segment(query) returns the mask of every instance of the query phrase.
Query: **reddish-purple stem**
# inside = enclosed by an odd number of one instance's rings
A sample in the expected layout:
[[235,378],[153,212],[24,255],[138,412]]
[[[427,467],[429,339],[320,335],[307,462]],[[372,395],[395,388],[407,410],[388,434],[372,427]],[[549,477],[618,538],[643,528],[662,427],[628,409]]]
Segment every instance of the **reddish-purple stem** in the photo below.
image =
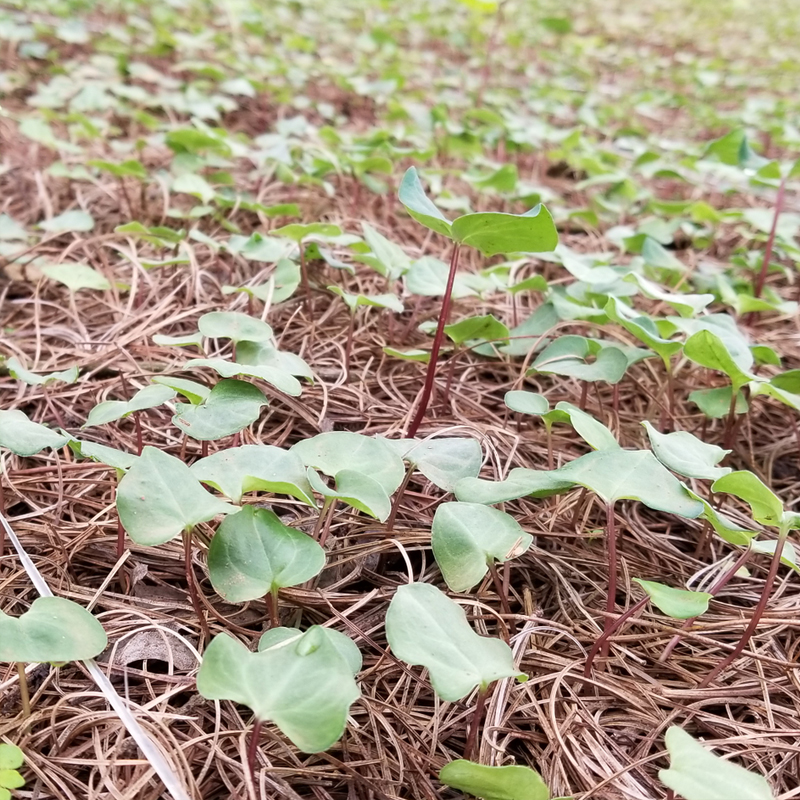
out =
[[787,176],[783,176],[778,191],[773,219],[767,242],[761,269],[757,278],[753,286],[753,293],[756,298],[760,297],[763,290],[772,256],[773,248],[776,235],[778,222],[784,202],[785,192],[785,188]]
[[485,689],[480,689],[478,693],[476,703],[471,722],[467,740],[464,751],[463,758],[467,760],[471,760],[477,742],[478,734],[482,719],[488,692],[488,687]]
[[[615,620],[613,620],[612,624],[603,631],[594,644],[587,657],[584,672],[584,677],[589,677],[591,673],[593,662],[601,648],[606,646],[610,637],[619,630],[626,621],[643,608],[649,599],[649,595],[646,595]],[[610,618],[606,618],[606,622],[609,622]]]
[[404,495],[405,491],[412,476],[415,468],[413,464],[409,465],[403,480],[395,495],[389,516],[386,523],[386,534],[393,532],[397,514]]
[[207,621],[203,612],[192,566],[192,535],[190,530],[184,530],[184,558],[185,574],[188,586],[191,602],[200,625],[203,641],[207,642],[210,638],[210,632]]
[[434,339],[422,394],[419,401],[415,415],[406,435],[411,439],[415,436],[424,417],[429,403],[434,383],[438,358],[444,335],[444,328],[447,323],[451,302],[451,295],[459,259],[460,247],[459,243],[454,243],[451,257],[448,277],[444,295],[442,301],[441,311]]
[[604,632],[606,639],[602,646],[602,656],[607,657],[609,648],[607,639],[613,626],[612,614],[614,613],[616,602],[617,576],[617,536],[614,503],[613,501],[606,504],[606,540],[608,563],[608,584],[606,604],[606,616]]
[[248,768],[255,788],[256,781],[255,762],[262,725],[262,720],[255,719],[253,728],[251,732],[248,746],[247,757]]

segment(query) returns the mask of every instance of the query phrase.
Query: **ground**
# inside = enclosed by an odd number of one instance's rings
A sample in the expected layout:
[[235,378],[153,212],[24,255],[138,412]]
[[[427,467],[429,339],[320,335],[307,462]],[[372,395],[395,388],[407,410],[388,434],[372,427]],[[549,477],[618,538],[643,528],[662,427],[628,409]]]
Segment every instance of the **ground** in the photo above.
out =
[[[405,169],[416,166],[430,195],[449,218],[471,211],[523,212],[542,201],[554,217],[563,251],[489,256],[464,247],[450,321],[491,313],[512,332],[442,354],[432,403],[417,435],[472,437],[483,449],[482,479],[501,480],[512,468],[548,468],[548,440],[541,419],[509,410],[504,394],[522,388],[586,408],[629,449],[650,447],[642,421],[731,449],[723,465],[755,473],[791,511],[798,499],[797,391],[756,396],[757,382],[800,368],[795,266],[800,261],[797,151],[800,140],[796,46],[800,17],[794,4],[661,0],[647,5],[594,0],[578,3],[288,0],[259,2],[17,0],[0,7],[0,352],[40,375],[78,367],[79,380],[30,386],[0,364],[0,406],[82,440],[137,452],[135,417],[84,428],[90,409],[103,400],[126,399],[159,375],[190,377],[211,387],[219,377],[209,368],[181,369],[199,348],[164,345],[152,337],[193,333],[203,313],[233,309],[269,322],[281,352],[299,355],[314,374],[296,397],[254,377],[270,404],[242,433],[203,445],[172,424],[177,399],[139,413],[143,442],[190,463],[233,444],[289,446],[327,430],[397,438],[407,435],[427,366],[385,351],[431,350],[430,330],[440,315],[443,280],[423,295],[364,242],[364,222],[402,250],[399,260],[450,259],[452,243],[411,219],[396,195]],[[415,471],[399,503],[394,528],[344,505],[337,506],[326,538],[327,564],[318,579],[280,592],[283,625],[327,624],[354,639],[364,659],[346,733],[329,751],[306,756],[269,723],[262,729],[254,783],[245,765],[252,715],[244,705],[206,700],[194,689],[203,633],[189,597],[180,539],[150,548],[128,541],[118,560],[117,471],[64,448],[22,457],[0,448],[4,514],[54,593],[92,609],[110,638],[99,665],[164,752],[191,798],[444,798],[461,796],[437,782],[438,770],[463,752],[476,696],[443,703],[433,692],[425,670],[403,663],[388,650],[383,618],[395,590],[411,578],[446,588],[431,551],[431,518],[448,494]],[[608,576],[605,503],[589,491],[572,491],[548,498],[523,497],[499,505],[535,538],[529,549],[469,592],[454,592],[479,634],[508,639],[525,682],[499,681],[490,692],[476,759],[486,764],[523,764],[539,770],[555,798],[647,800],[669,796],[657,773],[667,765],[663,733],[676,724],[770,781],[775,797],[795,797],[799,783],[798,580],[785,566],[748,650],[707,687],[700,683],[740,639],[763,590],[771,559],[753,555],[664,661],[661,654],[682,625],[648,604],[614,636],[610,651],[584,679],[585,658],[603,628]],[[33,714],[23,718],[16,666],[0,664],[0,738],[26,753],[24,798],[160,798],[169,796],[82,664],[28,667]],[[569,334],[643,347],[604,311],[611,295],[660,321],[677,316],[673,293],[711,294],[705,313],[728,315],[739,341],[773,349],[757,351],[748,413],[706,418],[689,393],[731,384],[725,374],[677,353],[670,381],[659,357],[634,362],[615,385],[527,370],[547,340]],[[702,523],[622,499],[615,506],[620,551],[615,616],[643,597],[633,577],[707,591],[741,553]],[[210,584],[205,557],[219,519],[196,526],[193,570],[212,636],[226,631],[252,647],[268,624],[266,602],[225,603]],[[0,558],[0,609],[21,615],[37,595],[29,571],[9,544]],[[285,292],[275,262],[297,276],[301,250],[272,232],[293,222],[336,225],[302,243],[309,290],[294,276]],[[320,513],[297,500],[263,493],[248,497],[310,534]],[[592,449],[570,425],[556,424],[551,441],[555,467]],[[396,295],[404,311],[359,306],[353,318],[331,285],[357,296]],[[747,503],[725,494],[724,513],[748,530]],[[637,272],[670,296],[639,292],[627,273]],[[547,303],[556,317],[543,328],[523,323]],[[205,355],[232,358],[229,342],[205,340]],[[753,292],[767,249],[773,252],[761,300]],[[54,266],[91,266],[81,286]],[[699,495],[711,500],[710,480],[683,478]],[[776,528],[753,526],[771,544]],[[538,274],[545,282],[510,289]],[[224,288],[259,287],[254,296]],[[676,326],[662,336],[685,339]]]

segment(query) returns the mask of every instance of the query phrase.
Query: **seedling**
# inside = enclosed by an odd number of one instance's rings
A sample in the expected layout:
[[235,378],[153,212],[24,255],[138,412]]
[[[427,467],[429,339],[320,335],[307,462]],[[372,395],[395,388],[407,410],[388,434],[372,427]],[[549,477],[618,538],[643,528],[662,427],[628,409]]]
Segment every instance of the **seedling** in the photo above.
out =
[[236,349],[238,344],[243,341],[254,342],[269,342],[273,340],[274,336],[272,329],[267,323],[255,317],[237,312],[222,311],[218,312],[210,312],[200,317],[198,324],[199,331],[205,337],[217,339],[230,339],[233,343],[234,360],[237,353]]
[[69,384],[75,383],[79,376],[79,370],[77,366],[71,368],[66,370],[49,373],[45,375],[34,373],[24,368],[16,357],[8,358],[6,365],[11,376],[31,386],[37,385],[44,386],[48,386],[49,384],[61,382]]
[[439,781],[447,786],[485,800],[550,800],[549,789],[537,772],[527,767],[514,765],[502,766],[486,766],[462,759],[448,763],[439,773]]
[[[206,367],[212,369],[223,378],[232,378],[240,375],[259,378],[290,396],[299,396],[302,391],[301,383],[289,372],[283,368],[267,365],[252,365],[245,363],[233,362],[222,359],[209,359],[200,358],[187,360],[181,367],[186,370]],[[203,402],[208,401],[207,396]]]
[[224,285],[221,292],[225,295],[240,293],[245,293],[248,298],[248,311],[251,311],[252,301],[254,297],[266,304],[279,304],[292,297],[300,284],[301,274],[299,266],[292,260],[285,258],[280,258],[277,263],[273,272],[265,283],[251,286],[238,286]]
[[278,595],[281,588],[297,585],[311,579],[321,571],[325,563],[325,553],[321,546],[305,533],[282,524],[272,511],[245,506],[237,513],[227,516],[212,538],[208,554],[209,577],[216,592],[227,601],[237,603],[265,597],[270,613],[271,624],[275,627],[279,626]]
[[191,532],[197,524],[208,521],[219,515],[232,513],[237,509],[206,491],[189,468],[180,460],[152,447],[147,447],[119,483],[116,495],[116,506],[120,521],[134,542],[144,546],[154,546],[165,543],[182,534],[184,541],[184,566],[191,600],[203,632],[207,637],[207,628],[196,586],[192,566]]
[[304,633],[294,629],[273,628],[260,638],[258,653],[252,653],[241,643],[227,634],[218,634],[207,648],[197,678],[197,688],[201,695],[210,700],[231,700],[249,707],[256,717],[247,758],[253,775],[259,735],[263,723],[270,720],[302,751],[312,753],[326,751],[343,735],[350,707],[361,695],[353,676],[361,670],[361,654],[349,638],[334,630],[315,626]]
[[541,203],[523,215],[488,212],[462,215],[451,223],[425,194],[415,168],[411,167],[405,174],[398,195],[401,202],[412,217],[426,227],[451,239],[453,244],[447,282],[422,394],[408,431],[408,437],[414,437],[425,415],[432,391],[438,358],[449,313],[452,289],[458,267],[460,249],[463,244],[475,247],[485,256],[518,251],[540,252],[554,249],[558,242],[558,235],[549,212]]
[[114,400],[101,402],[92,408],[87,417],[86,423],[81,427],[84,429],[90,427],[102,425],[133,415],[136,434],[136,453],[141,454],[143,446],[143,435],[141,421],[138,412],[158,406],[173,399],[177,393],[168,386],[155,384],[147,386],[138,391],[129,401]]
[[17,746],[9,744],[0,743],[0,800],[11,800],[11,790],[21,788],[26,782],[18,770],[24,765],[24,754]]
[[462,699],[478,687],[477,700],[464,754],[468,760],[473,752],[488,690],[493,681],[508,677],[523,681],[528,677],[514,668],[512,651],[504,641],[478,636],[468,623],[464,610],[433,585],[421,583],[413,583],[399,587],[393,598],[386,615],[386,636],[392,650],[397,657],[414,666],[424,666],[429,670],[431,683],[437,695],[443,700],[454,702]]
[[711,480],[716,480],[731,472],[731,468],[717,466],[730,452],[715,445],[709,445],[686,431],[678,431],[668,434],[659,433],[647,420],[641,423],[646,429],[652,449],[659,461],[674,472],[687,477]]
[[99,622],[83,607],[67,599],[56,597],[38,597],[33,602],[28,611],[18,617],[12,617],[0,611],[0,661],[17,663],[24,716],[30,715],[30,701],[23,663],[52,663],[57,664],[92,658],[105,649],[107,642],[106,634]]
[[774,796],[767,781],[761,776],[714,754],[678,726],[669,727],[665,737],[665,742],[670,758],[670,768],[659,770],[659,779],[666,786],[687,800],[774,800]]

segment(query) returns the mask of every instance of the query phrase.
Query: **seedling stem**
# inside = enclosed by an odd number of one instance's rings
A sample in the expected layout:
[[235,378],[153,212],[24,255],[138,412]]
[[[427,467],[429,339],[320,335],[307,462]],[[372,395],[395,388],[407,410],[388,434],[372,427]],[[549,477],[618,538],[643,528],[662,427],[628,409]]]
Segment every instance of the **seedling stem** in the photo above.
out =
[[471,722],[463,757],[467,760],[471,760],[477,743],[478,733],[482,720],[488,691],[488,687],[485,688],[481,687],[478,692],[476,703]]
[[25,665],[21,662],[17,662],[17,670],[19,678],[19,685],[22,710],[22,714],[23,718],[27,718],[31,713],[30,697],[28,684],[25,669]]

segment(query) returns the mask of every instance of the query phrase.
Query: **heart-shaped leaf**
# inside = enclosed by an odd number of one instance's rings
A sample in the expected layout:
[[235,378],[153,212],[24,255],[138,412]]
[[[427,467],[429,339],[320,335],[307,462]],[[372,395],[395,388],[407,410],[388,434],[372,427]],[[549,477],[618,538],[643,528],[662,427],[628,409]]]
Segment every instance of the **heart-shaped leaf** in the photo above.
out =
[[293,353],[279,350],[270,343],[260,343],[243,341],[237,345],[236,360],[239,364],[267,367],[284,372],[297,377],[313,379],[313,373],[309,365],[299,356]]
[[317,575],[325,564],[325,552],[315,540],[302,531],[283,525],[272,511],[245,506],[240,511],[225,518],[212,539],[208,553],[208,565],[210,580],[216,592],[227,601],[237,603],[259,598],[285,587],[297,585]]
[[83,428],[101,425],[127,417],[136,412],[158,406],[173,399],[176,393],[170,386],[155,384],[146,386],[135,393],[131,399],[127,401],[115,400],[105,401],[98,404],[91,409]]
[[327,238],[336,237],[342,234],[341,228],[336,225],[327,223],[313,223],[305,224],[293,223],[271,231],[274,236],[281,236],[292,240],[298,243],[307,237],[312,236]]
[[[570,335],[558,338],[545,348],[533,363],[527,374],[554,374],[592,382],[603,381],[613,384],[620,381],[628,367],[628,359],[622,351],[612,346],[603,347],[595,353],[589,340],[583,337]],[[595,357],[593,362],[586,361],[589,356]]]
[[194,463],[190,469],[197,479],[213,487],[238,504],[245,493],[255,491],[290,495],[310,505],[315,505],[311,488],[306,475],[306,468],[296,453],[269,445],[246,445],[218,451]]
[[[556,404],[555,411],[565,414],[569,422],[580,436],[595,450],[611,450],[620,448],[619,444],[611,431],[605,426],[588,413],[569,403],[563,401]],[[560,421],[557,415],[553,421]]]
[[761,524],[772,526],[779,526],[784,515],[783,503],[761,480],[750,471],[741,470],[732,472],[716,480],[711,488],[713,492],[726,492],[742,499],[749,505],[754,519]]
[[73,439],[69,443],[70,448],[80,457],[88,458],[93,461],[105,464],[114,469],[123,472],[128,470],[139,457],[135,454],[113,448],[97,443]]
[[411,216],[422,225],[436,232],[452,238],[451,224],[443,214],[426,195],[415,167],[410,167],[404,175],[398,191],[398,198]]
[[403,480],[405,469],[402,460],[385,440],[345,431],[331,431],[300,441],[290,449],[299,456],[305,465],[319,470],[332,478],[344,469],[362,473],[382,485],[387,495],[393,494]]
[[749,366],[744,367],[740,359],[737,361],[726,346],[725,342],[713,332],[706,330],[701,330],[689,337],[684,344],[684,353],[689,359],[702,366],[722,372],[728,376],[735,392],[749,382],[762,380],[749,371]]
[[252,653],[242,644],[225,633],[216,636],[206,650],[197,678],[198,692],[208,699],[227,699],[248,706],[259,720],[273,722],[302,751],[312,753],[324,751],[335,743],[344,731],[350,707],[360,696],[350,664],[332,642],[325,629],[315,625],[298,639],[287,639],[257,653]]
[[528,391],[520,390],[516,390],[507,392],[504,397],[504,402],[507,407],[513,411],[520,413],[539,416],[548,412],[549,408],[549,403],[546,397],[540,394]]
[[22,381],[28,385],[47,385],[51,383],[62,382],[69,384],[75,383],[79,375],[79,370],[77,366],[71,368],[67,370],[49,373],[45,375],[41,375],[31,372],[24,368],[16,357],[9,358],[6,365],[11,376]]
[[259,378],[274,386],[279,390],[291,396],[299,396],[302,392],[302,387],[299,381],[287,371],[270,366],[257,366],[234,362],[219,358],[214,359],[198,358],[189,360],[182,365],[182,369],[191,369],[207,367],[212,369],[225,379],[240,375]]
[[407,439],[399,440],[386,440],[387,444],[393,447],[401,458],[413,465],[437,487],[447,492],[453,492],[456,482],[467,477],[477,477],[480,471],[482,460],[482,451],[480,445],[474,438],[437,438],[420,441]]
[[120,482],[117,490],[116,505],[121,523],[135,543],[147,546],[158,545],[171,540],[185,530],[190,530],[199,523],[207,521],[218,515],[236,512],[235,507],[215,497],[205,490],[189,468],[180,460],[156,448],[147,446]]
[[487,212],[467,214],[456,219],[451,226],[451,237],[459,242],[476,248],[485,256],[516,252],[544,252],[554,250],[558,243],[558,234],[550,213],[541,203],[524,214],[519,215],[497,212]]
[[526,676],[514,667],[512,651],[503,640],[478,636],[468,622],[464,610],[433,585],[422,583],[413,583],[399,587],[391,601],[386,617],[386,636],[394,655],[412,665],[424,666],[429,670],[432,687],[441,699],[454,702],[464,698],[476,687],[484,690],[495,681],[509,676],[525,681]]
[[0,446],[4,447],[19,456],[33,456],[45,448],[58,449],[69,443],[70,435],[57,432],[45,426],[30,420],[24,412],[18,410],[0,411]]
[[655,606],[666,615],[675,619],[689,619],[699,616],[707,611],[709,602],[714,595],[703,592],[677,589],[660,583],[633,578],[634,582],[640,585]]
[[465,342],[483,339],[489,341],[506,340],[510,334],[508,327],[496,319],[492,314],[467,318],[456,323],[445,326],[444,330],[448,337],[456,344],[461,344]]
[[401,314],[404,310],[404,306],[401,300],[395,294],[385,294],[373,295],[355,294],[347,293],[339,287],[331,285],[327,287],[330,291],[342,298],[352,315],[356,311],[359,306],[375,307],[387,309]]
[[271,327],[260,319],[238,312],[221,311],[205,313],[198,321],[198,327],[201,333],[208,338],[229,339],[237,343],[241,341],[264,342],[273,340],[273,332]]
[[431,530],[431,542],[435,559],[449,588],[455,592],[468,591],[487,574],[490,563],[507,561],[524,553],[531,545],[533,537],[524,531],[516,520],[508,514],[488,506],[475,503],[449,502],[439,505],[435,513]]
[[684,485],[690,496],[702,503],[704,509],[699,518],[709,522],[715,531],[722,539],[730,544],[738,546],[748,546],[753,538],[759,534],[751,528],[756,527],[754,523],[750,526],[745,526],[732,520],[715,509],[703,498],[697,495]]
[[212,389],[207,399],[201,405],[178,404],[172,422],[181,430],[192,438],[201,441],[214,440],[237,433],[257,420],[263,407],[268,404],[266,397],[258,388],[247,382],[231,379],[219,381]]
[[[726,417],[730,410],[733,387],[725,386],[712,389],[695,390],[688,395],[688,400],[698,406],[705,416],[715,419]],[[750,404],[740,391],[736,397],[734,414],[742,414],[747,413]]]
[[75,232],[87,232],[93,230],[95,223],[94,218],[88,213],[79,209],[74,209],[63,213],[48,220],[43,221],[38,225],[41,229],[50,233]]
[[716,466],[730,451],[704,442],[686,431],[678,431],[667,434],[660,433],[647,420],[641,423],[646,429],[653,451],[658,459],[671,470],[687,477],[715,480],[731,472],[730,468]]
[[46,596],[36,598],[31,605],[30,609],[19,617],[11,617],[0,611],[0,662],[66,662],[93,658],[106,648],[107,636],[100,623],[86,609],[74,602],[63,598]]
[[382,274],[390,280],[396,280],[407,272],[412,262],[401,247],[386,238],[366,222],[361,222],[365,240],[382,267]]
[[86,264],[73,262],[64,263],[41,266],[41,271],[46,277],[63,284],[72,292],[76,292],[82,289],[109,290],[111,285],[107,278],[99,272]]
[[669,370],[671,357],[683,348],[681,342],[664,339],[651,318],[643,315],[638,315],[611,296],[604,309],[609,318],[620,325],[650,349],[659,355]]
[[474,478],[467,478],[459,481],[455,488],[455,495],[459,501],[485,504],[490,505],[529,496],[543,498],[563,493],[573,488],[576,484],[572,480],[561,476],[560,470],[535,470],[523,468],[516,468],[511,470],[507,478],[502,481],[492,481]]
[[191,380],[168,376],[158,376],[151,378],[152,382],[169,387],[190,401],[189,402],[196,405],[206,400],[210,393],[210,389],[204,385]]
[[[320,629],[348,664],[354,677],[361,671],[363,664],[363,658],[357,645],[346,635],[329,627],[324,627]],[[260,638],[257,649],[260,652],[295,641],[301,638],[305,634],[298,628],[278,627],[267,630]]]
[[315,471],[309,467],[307,471],[307,476],[312,489],[326,498],[339,500],[383,522],[387,519],[391,511],[391,501],[382,484],[368,475],[358,471],[345,469],[338,471],[334,477],[336,488],[332,489],[328,487]]
[[455,789],[485,800],[550,800],[550,791],[538,773],[528,767],[515,765],[499,766],[487,766],[465,760],[457,760],[447,764],[439,773],[440,782]]
[[665,736],[665,742],[670,758],[670,769],[659,770],[659,781],[687,800],[774,800],[774,796],[767,781],[761,776],[751,772],[728,760],[716,756],[680,728],[674,726],[669,728]]

